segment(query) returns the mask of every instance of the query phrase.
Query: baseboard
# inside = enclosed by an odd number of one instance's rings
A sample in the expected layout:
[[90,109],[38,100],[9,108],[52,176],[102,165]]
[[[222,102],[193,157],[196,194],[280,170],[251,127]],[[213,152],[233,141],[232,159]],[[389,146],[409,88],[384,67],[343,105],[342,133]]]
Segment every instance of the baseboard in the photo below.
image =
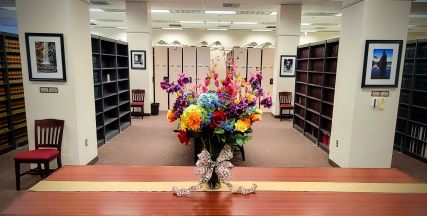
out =
[[328,163],[333,167],[340,168],[340,166],[330,159],[328,159]]
[[94,165],[98,160],[98,156],[97,156],[88,163],[86,164],[89,165]]
[[[131,112],[131,116],[141,116],[141,112]],[[151,116],[151,113],[144,113],[144,116]]]

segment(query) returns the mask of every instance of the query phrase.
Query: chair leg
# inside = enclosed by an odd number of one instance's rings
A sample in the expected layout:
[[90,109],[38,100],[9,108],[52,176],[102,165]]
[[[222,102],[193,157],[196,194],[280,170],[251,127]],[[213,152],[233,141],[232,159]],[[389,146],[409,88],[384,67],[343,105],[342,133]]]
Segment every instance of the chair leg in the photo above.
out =
[[60,154],[57,158],[57,162],[58,168],[61,168],[62,166],[62,162]]
[[50,169],[49,165],[51,164],[49,162],[45,162],[44,165],[45,170],[44,168],[45,178],[49,175]]
[[19,191],[20,189],[20,162],[15,160],[15,168],[16,184],[16,190]]
[[144,106],[142,106],[141,109],[141,116],[143,120],[144,117]]
[[282,109],[280,109],[280,111],[279,116],[281,122],[283,117],[282,113]]
[[245,154],[244,147],[243,146],[239,146],[240,151],[242,156],[242,160],[245,161]]
[[40,172],[40,177],[43,178],[44,176],[43,170],[41,164],[42,163],[37,163],[37,167],[39,174]]

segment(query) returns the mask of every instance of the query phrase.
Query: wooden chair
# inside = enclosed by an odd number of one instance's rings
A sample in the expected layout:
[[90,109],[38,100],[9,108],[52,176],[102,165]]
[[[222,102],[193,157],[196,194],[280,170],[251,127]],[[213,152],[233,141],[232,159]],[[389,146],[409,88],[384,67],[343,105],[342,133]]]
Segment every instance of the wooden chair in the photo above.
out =
[[143,120],[144,114],[144,106],[145,90],[139,89],[133,89],[132,92],[132,101],[130,105],[131,105],[132,109],[132,113],[134,113],[134,108],[136,107],[140,107],[141,109],[141,116]]
[[[35,150],[26,151],[18,154],[14,157],[15,163],[16,186],[16,190],[20,190],[20,176],[27,174],[39,174],[42,178],[46,177],[50,174],[49,163],[56,158],[57,162],[58,168],[62,168],[61,155],[61,149],[63,132],[64,124],[64,120],[50,119],[45,119],[43,120],[35,120]],[[21,174],[20,171],[20,163],[33,163],[37,164],[37,169],[33,169],[28,171]],[[44,166],[44,171],[41,167],[42,163]]]
[[285,116],[282,111],[284,110],[288,110],[288,112],[287,116],[292,116],[291,111],[292,109],[293,111],[294,107],[292,104],[292,93],[290,92],[279,92],[280,111],[280,121],[282,121],[282,118]]

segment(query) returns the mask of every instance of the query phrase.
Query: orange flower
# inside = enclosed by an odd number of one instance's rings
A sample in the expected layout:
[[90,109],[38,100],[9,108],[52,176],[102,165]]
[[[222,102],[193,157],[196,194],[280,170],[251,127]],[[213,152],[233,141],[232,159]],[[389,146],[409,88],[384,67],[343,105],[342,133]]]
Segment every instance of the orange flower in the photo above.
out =
[[201,120],[200,114],[197,112],[190,112],[188,116],[188,120],[187,125],[188,123],[188,128],[194,131],[196,131],[200,128]]
[[246,127],[249,127],[251,126],[251,120],[249,118],[245,118],[241,120],[248,126]]
[[168,110],[167,114],[167,118],[169,122],[172,122],[176,120],[175,114],[170,110]]
[[252,114],[251,117],[251,121],[254,122],[262,120],[262,118],[260,114]]

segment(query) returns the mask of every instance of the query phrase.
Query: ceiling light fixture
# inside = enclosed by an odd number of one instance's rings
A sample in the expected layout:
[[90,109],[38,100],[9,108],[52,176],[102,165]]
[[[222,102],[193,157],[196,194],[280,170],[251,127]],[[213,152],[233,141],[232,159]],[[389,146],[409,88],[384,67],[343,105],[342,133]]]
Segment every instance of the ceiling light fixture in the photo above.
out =
[[301,26],[310,26],[312,24],[310,23],[301,23]]
[[191,24],[204,24],[204,21],[179,21],[180,23]]
[[231,24],[231,22],[225,21],[206,21],[206,24]]
[[226,31],[229,29],[215,28],[209,28],[206,30],[211,31]]
[[97,22],[99,20],[94,19],[90,19],[90,22]]
[[104,10],[97,8],[90,8],[90,11],[93,12],[104,12]]
[[183,30],[183,28],[171,27],[166,27],[161,29],[165,30]]
[[158,9],[152,9],[151,12],[154,13],[170,13],[170,10]]
[[409,17],[412,18],[427,18],[427,15],[421,14],[410,14]]
[[16,10],[16,7],[0,7],[1,8],[6,10],[10,10],[13,11],[11,10]]
[[304,34],[306,36],[309,34],[305,31]]
[[127,27],[120,26],[118,27],[115,28],[122,29],[127,29]]
[[248,25],[255,25],[259,23],[256,22],[233,22],[233,24],[237,24]]
[[205,14],[219,14],[232,15],[236,14],[236,11],[205,11]]
[[254,29],[251,31],[258,32],[270,32],[274,30],[269,29]]
[[277,12],[271,12],[270,16],[271,15],[272,15],[276,16],[277,14]]
[[342,15],[342,13],[339,13],[333,16],[341,17]]

